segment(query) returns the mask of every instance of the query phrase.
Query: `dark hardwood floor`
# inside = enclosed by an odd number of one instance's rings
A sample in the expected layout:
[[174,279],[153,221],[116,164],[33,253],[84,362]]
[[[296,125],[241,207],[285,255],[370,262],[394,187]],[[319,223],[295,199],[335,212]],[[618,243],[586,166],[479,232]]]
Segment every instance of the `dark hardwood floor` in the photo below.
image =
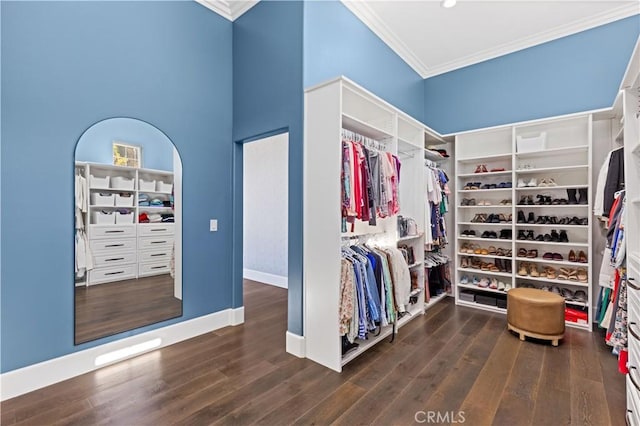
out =
[[431,410],[460,423],[460,411],[468,425],[625,425],[625,377],[617,372],[617,364],[598,332],[592,333],[570,329],[560,346],[522,341],[507,331],[505,316],[455,306],[450,300],[435,306],[423,317],[417,318],[401,329],[394,343],[382,342],[355,360],[340,374],[305,359],[299,359],[285,353],[286,290],[250,282],[245,282],[245,325],[226,328],[65,381],[4,402],[1,407],[1,425],[202,425],[217,424],[232,425],[339,424],[411,425],[426,419]]
[[174,297],[174,280],[168,273],[154,276],[75,288],[75,338],[76,344],[115,334],[179,316],[182,314],[182,301]]

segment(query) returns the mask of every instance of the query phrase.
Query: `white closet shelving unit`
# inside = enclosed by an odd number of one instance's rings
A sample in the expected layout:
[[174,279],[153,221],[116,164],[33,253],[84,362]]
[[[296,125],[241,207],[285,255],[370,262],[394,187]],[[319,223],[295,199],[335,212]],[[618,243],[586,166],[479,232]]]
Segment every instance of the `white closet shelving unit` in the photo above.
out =
[[[173,172],[166,171],[99,164],[76,162],[76,169],[81,169],[88,178],[87,198],[89,202],[89,209],[85,226],[94,261],[94,269],[89,271],[87,285],[91,285],[155,275],[169,273],[174,237],[175,223],[138,223],[138,218],[141,213],[153,214],[174,213],[170,204],[173,187]],[[150,199],[156,199],[166,203],[162,206],[139,206],[138,202],[142,194],[147,194]]]
[[624,146],[625,183],[626,195],[625,226],[627,262],[627,275],[628,353],[628,365],[629,373],[626,378],[627,396],[627,421],[630,426],[640,425],[640,241],[638,237],[640,230],[640,42],[638,42],[623,81],[621,96],[623,113],[621,122],[622,126],[622,141]]
[[[567,322],[568,326],[590,330],[592,317],[591,215],[592,117],[589,113],[541,120],[460,134],[456,138],[457,211],[456,300],[458,304],[506,314],[506,291],[475,285],[472,277],[501,280],[507,287],[557,287],[569,289],[573,293],[580,290],[585,293],[581,301],[566,299],[568,307],[587,312],[587,322]],[[570,225],[545,222],[536,223],[541,216],[555,217],[558,222],[565,217],[587,218],[587,225]],[[557,278],[561,268],[586,271],[586,280],[580,281]],[[552,231],[565,231],[569,242],[535,240],[539,236],[552,235]],[[580,204],[568,204],[568,191],[586,192],[587,200]],[[571,249],[577,255],[583,250],[587,256],[587,263],[569,262],[567,257]],[[493,271],[471,268],[470,261],[478,261],[498,266]],[[539,277],[533,270],[540,272],[548,267],[556,270],[556,278]],[[479,215],[498,215],[499,222],[477,222]],[[534,202],[541,201],[537,195],[549,197],[553,204],[529,204],[528,197]],[[489,253],[491,246],[506,253],[511,249],[511,256],[498,256]],[[526,219],[533,215],[534,223],[517,223],[520,210]],[[562,260],[543,259],[544,253],[561,254]],[[546,142],[530,150],[523,148],[523,142],[532,147],[542,140]],[[485,165],[488,172],[475,173],[478,165]],[[480,189],[464,189],[469,183],[477,183]],[[517,255],[520,249],[529,252],[532,257]],[[476,201],[473,206],[463,205],[463,199]],[[525,274],[518,271],[525,265],[531,265]],[[462,235],[463,231],[475,230],[475,235]],[[548,187],[541,182],[551,180],[555,183]],[[534,239],[521,239],[523,235],[532,235]],[[461,285],[464,276],[470,281]],[[554,203],[563,198],[567,203]],[[473,248],[474,254],[467,253]]]
[[[358,340],[359,348],[343,356],[338,322],[341,254],[341,245],[350,241],[367,241],[386,246],[407,245],[413,247],[416,261],[409,269],[418,275],[418,294],[424,293],[424,267],[422,257],[424,249],[424,178],[425,140],[440,140],[435,132],[349,80],[342,77],[309,89],[305,92],[304,201],[304,329],[306,357],[339,372],[349,362],[383,339],[389,338],[393,332],[393,326],[383,327],[378,337],[372,335],[365,341]],[[400,214],[415,219],[419,234],[399,238],[397,216],[377,220],[376,227],[357,220],[353,232],[341,233],[340,185],[341,163],[341,132],[343,128],[384,143],[385,150],[398,156],[402,162],[399,188]],[[425,304],[420,302],[407,306],[410,313],[397,321],[397,330],[424,312]]]

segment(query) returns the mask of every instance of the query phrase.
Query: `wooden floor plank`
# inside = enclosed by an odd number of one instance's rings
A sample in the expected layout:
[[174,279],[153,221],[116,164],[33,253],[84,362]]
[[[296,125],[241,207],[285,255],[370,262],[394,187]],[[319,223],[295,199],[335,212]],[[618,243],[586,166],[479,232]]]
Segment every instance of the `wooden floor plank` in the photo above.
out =
[[219,330],[2,402],[0,408],[2,424],[76,425],[243,424],[283,425],[294,424],[346,424],[401,425],[416,424],[416,412],[437,411],[453,420],[458,410],[463,410],[467,424],[524,424],[541,425],[572,424],[623,425],[626,402],[624,376],[617,372],[617,359],[597,334],[568,328],[563,343],[557,348],[529,341],[523,342],[506,330],[506,316],[455,306],[450,298],[431,308],[424,316],[416,317],[400,329],[393,344],[386,339],[346,365],[342,373],[336,373],[309,360],[293,357],[284,351],[287,322],[287,292],[283,289],[247,281],[244,295],[246,320],[244,325]]

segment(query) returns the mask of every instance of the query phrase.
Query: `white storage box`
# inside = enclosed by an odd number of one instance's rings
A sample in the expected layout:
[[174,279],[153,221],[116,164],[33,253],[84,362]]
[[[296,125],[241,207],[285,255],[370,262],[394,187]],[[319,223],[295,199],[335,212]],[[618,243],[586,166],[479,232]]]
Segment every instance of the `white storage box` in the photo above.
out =
[[156,184],[155,180],[148,181],[142,180],[144,179],[139,179],[139,191],[155,191]]
[[116,223],[115,220],[115,215],[112,211],[109,215],[109,213],[104,213],[100,211],[96,211],[98,212],[92,212],[91,218],[93,224],[106,225],[111,225]]
[[125,214],[123,214],[119,212],[115,212],[115,223],[118,224],[130,224],[134,223],[134,214],[133,212]]
[[106,194],[94,193],[93,191],[90,195],[91,205],[98,206],[114,206],[114,194]]
[[134,194],[124,194],[126,195],[119,194],[115,194],[115,206],[122,207],[133,207],[134,203]]
[[134,190],[134,178],[129,178],[117,176],[113,176],[111,180],[111,186],[113,189],[128,190]]
[[170,193],[172,190],[172,184],[170,183],[165,183],[162,181],[157,181],[156,184],[156,188],[157,192]]
[[537,135],[533,136],[516,136],[516,151],[519,153],[528,152],[543,151],[546,147],[546,132],[541,132]]
[[90,188],[101,188],[108,189],[110,184],[110,176],[102,177],[96,177],[92,175],[90,175]]

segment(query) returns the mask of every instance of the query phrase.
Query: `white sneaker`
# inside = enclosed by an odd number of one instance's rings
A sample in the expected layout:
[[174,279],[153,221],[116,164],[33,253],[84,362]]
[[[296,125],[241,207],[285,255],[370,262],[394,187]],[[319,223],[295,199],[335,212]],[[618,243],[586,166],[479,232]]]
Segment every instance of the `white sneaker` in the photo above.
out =
[[517,187],[519,188],[523,188],[527,186],[527,185],[522,178],[519,178],[518,180]]
[[529,182],[525,185],[528,187],[537,187],[537,182],[536,178],[531,178]]

